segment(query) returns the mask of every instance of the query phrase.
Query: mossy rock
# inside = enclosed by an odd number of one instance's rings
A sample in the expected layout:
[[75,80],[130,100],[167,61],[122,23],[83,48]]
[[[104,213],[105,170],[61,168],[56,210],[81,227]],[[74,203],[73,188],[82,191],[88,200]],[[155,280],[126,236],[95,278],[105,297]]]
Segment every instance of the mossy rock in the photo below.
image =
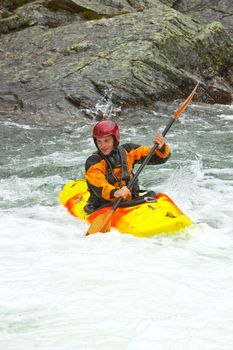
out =
[[54,64],[54,60],[51,58],[48,59],[41,64],[44,66],[53,66]]
[[35,0],[7,0],[4,2],[5,8],[6,8],[10,10],[11,11],[15,10],[15,9],[24,5],[30,2],[32,2]]
[[59,10],[59,6],[53,1],[49,0],[46,1],[46,6],[52,11],[57,12]]
[[10,17],[12,15],[10,13],[5,11],[5,12],[2,13],[1,16],[3,19]]

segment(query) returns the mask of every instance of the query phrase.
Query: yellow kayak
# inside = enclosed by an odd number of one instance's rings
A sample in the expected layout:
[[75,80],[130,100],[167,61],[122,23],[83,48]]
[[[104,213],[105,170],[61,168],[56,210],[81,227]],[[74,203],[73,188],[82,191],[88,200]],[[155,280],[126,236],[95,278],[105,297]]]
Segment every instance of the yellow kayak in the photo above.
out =
[[[168,196],[162,193],[160,193],[155,195],[155,201],[150,202],[127,207],[120,207],[116,209],[112,218],[111,226],[117,229],[120,233],[131,234],[138,237],[150,237],[157,234],[166,233],[166,234],[177,233],[184,230],[191,225],[191,221],[175,204]],[[87,203],[89,196],[86,180],[80,178],[79,180],[68,182],[62,190],[59,197],[61,202],[68,210],[71,214],[80,219],[85,220],[90,223],[100,214],[108,213],[109,207],[101,208],[90,214],[88,214],[84,211],[84,207]]]

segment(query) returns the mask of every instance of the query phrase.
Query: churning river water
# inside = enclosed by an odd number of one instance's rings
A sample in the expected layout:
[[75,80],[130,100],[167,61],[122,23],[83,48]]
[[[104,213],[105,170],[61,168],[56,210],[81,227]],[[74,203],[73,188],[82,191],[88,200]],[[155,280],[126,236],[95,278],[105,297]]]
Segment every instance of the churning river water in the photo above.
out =
[[[173,236],[162,235],[147,239],[120,234],[112,229],[112,233],[83,236],[89,225],[74,218],[59,204],[58,195],[63,185],[70,180],[82,177],[86,158],[95,149],[90,134],[94,123],[88,120],[85,124],[68,123],[62,127],[40,126],[24,122],[9,116],[0,119],[0,233],[0,350],[187,350],[233,350],[233,115],[233,106],[213,106],[193,104],[182,115],[169,132],[166,138],[171,148],[172,156],[166,164],[156,167],[148,166],[139,177],[142,187],[167,193],[175,202],[193,221],[193,225],[184,232]],[[143,120],[132,115],[119,120],[122,142],[132,142],[150,145],[154,134],[163,130],[172,111],[173,106],[161,112],[153,110],[144,113]]]

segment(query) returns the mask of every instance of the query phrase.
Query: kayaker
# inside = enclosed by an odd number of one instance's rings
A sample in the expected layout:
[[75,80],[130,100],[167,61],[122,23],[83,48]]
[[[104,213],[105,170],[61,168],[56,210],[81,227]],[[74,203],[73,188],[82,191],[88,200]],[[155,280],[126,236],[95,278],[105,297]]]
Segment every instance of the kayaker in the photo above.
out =
[[[120,135],[117,123],[109,120],[102,120],[96,124],[93,130],[93,140],[98,150],[86,160],[85,169],[85,175],[90,193],[90,197],[87,204],[84,209],[87,213],[91,213],[100,207],[115,201],[120,197],[125,201],[133,200],[139,197],[139,184],[136,182],[131,192],[127,187],[128,182],[133,175],[133,168],[135,164],[140,164],[150,152],[151,147],[138,145],[133,143],[127,143],[120,146]],[[158,147],[148,164],[152,165],[165,163],[168,159],[170,155],[170,149],[162,135],[159,134],[154,137],[153,142],[158,144]]]

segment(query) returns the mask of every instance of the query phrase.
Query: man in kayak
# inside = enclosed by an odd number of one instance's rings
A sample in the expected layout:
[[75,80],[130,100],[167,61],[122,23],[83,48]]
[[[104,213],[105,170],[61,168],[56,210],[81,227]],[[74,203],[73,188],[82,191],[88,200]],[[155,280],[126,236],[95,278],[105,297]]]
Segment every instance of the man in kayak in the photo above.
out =
[[[87,181],[90,197],[87,204],[84,209],[88,213],[92,212],[104,205],[110,204],[115,201],[120,197],[125,201],[133,200],[139,197],[139,183],[136,181],[131,192],[127,187],[127,185],[133,176],[133,168],[135,164],[141,164],[152,148],[132,143],[127,143],[119,146],[120,138],[119,129],[117,123],[109,120],[102,120],[96,124],[93,130],[93,140],[98,150],[88,158],[85,165],[85,177]],[[152,165],[165,163],[168,159],[170,155],[170,149],[162,135],[159,134],[154,137],[153,142],[159,145],[148,164]]]

